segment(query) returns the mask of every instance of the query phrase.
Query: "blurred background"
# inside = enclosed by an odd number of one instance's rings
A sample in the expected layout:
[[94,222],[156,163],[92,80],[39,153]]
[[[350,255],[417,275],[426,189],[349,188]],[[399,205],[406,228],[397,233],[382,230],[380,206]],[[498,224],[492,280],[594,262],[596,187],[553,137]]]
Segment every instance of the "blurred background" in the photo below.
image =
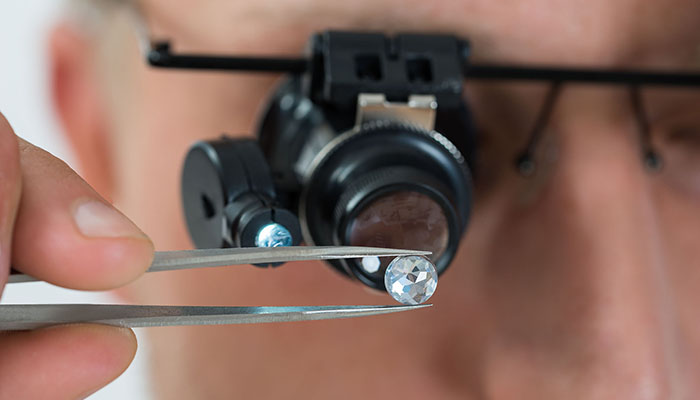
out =
[[[0,109],[19,136],[45,149],[73,166],[70,151],[62,136],[59,125],[55,118],[50,101],[48,86],[48,60],[46,48],[46,37],[55,20],[61,17],[63,9],[63,1],[30,0],[10,1],[0,1],[0,26],[2,30],[0,37]],[[0,303],[112,303],[118,300],[105,293],[90,293],[67,290],[42,283],[31,283],[6,286]],[[101,391],[91,396],[90,399],[108,400],[119,399],[149,399],[146,360],[148,349],[143,333],[137,330],[139,349],[134,362],[125,374]]]

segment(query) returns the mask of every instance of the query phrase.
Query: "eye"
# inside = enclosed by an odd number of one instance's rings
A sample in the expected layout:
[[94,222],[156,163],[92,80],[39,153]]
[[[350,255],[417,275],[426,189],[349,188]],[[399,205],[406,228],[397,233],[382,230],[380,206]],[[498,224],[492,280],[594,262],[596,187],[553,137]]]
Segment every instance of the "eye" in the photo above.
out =
[[662,157],[662,170],[660,176],[669,186],[692,198],[700,203],[700,90],[696,88],[666,88],[645,88],[643,93],[645,105],[650,116],[650,125],[653,145]]
[[663,161],[662,178],[673,187],[688,195],[700,201],[700,109],[695,109],[675,113],[667,118],[659,120],[651,125],[654,146],[660,154]]
[[672,130],[668,134],[668,141],[673,143],[677,143],[680,145],[689,146],[693,147],[695,151],[700,151],[700,123],[693,126],[688,126],[678,127]]
[[681,150],[694,153],[697,155],[700,150],[700,107],[696,108],[685,104],[679,104],[675,111],[667,115],[652,122],[651,126],[652,132],[658,145],[668,148],[671,147],[680,147],[676,151]]

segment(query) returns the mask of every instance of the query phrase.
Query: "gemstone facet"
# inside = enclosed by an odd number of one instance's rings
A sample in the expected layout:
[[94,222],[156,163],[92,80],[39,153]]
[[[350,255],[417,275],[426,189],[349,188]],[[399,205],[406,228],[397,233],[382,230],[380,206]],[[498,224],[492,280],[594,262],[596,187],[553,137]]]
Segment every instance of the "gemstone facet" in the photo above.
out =
[[404,304],[420,304],[428,300],[436,290],[438,279],[437,271],[431,261],[424,257],[420,256],[404,256],[400,257],[396,257],[388,266],[385,272],[384,281],[387,292],[397,301]]

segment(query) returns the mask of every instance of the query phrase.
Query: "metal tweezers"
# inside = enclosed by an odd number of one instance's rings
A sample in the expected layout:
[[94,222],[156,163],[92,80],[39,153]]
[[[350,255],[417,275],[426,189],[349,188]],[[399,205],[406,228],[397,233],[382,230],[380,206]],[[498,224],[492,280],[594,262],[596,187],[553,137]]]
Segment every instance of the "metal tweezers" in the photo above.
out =
[[[10,304],[0,306],[0,330],[27,330],[62,324],[95,323],[125,327],[148,327],[190,325],[210,325],[279,322],[331,319],[377,315],[422,308],[430,305],[376,305],[273,307],[207,306],[170,306],[99,304],[38,304],[34,305]],[[268,264],[292,261],[374,257],[386,257],[431,254],[423,251],[344,246],[298,247],[211,249],[156,252],[152,264],[146,272],[152,272],[247,264]],[[7,283],[33,282],[38,280],[27,275],[11,272]]]

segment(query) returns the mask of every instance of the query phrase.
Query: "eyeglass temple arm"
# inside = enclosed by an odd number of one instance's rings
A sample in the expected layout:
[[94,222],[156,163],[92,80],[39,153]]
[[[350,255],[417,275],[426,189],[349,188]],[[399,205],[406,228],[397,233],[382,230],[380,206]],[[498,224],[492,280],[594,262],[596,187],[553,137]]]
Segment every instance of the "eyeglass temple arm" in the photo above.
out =
[[676,86],[700,86],[700,73],[690,73],[686,71],[661,71],[655,72],[649,71],[614,69],[574,68],[540,67],[533,67],[483,64],[479,65],[465,64],[464,69],[465,78],[478,79],[492,79],[515,80],[569,82],[626,85],[653,85]]
[[190,54],[173,54],[170,50],[170,44],[166,42],[159,42],[152,44],[147,54],[147,60],[151,66],[164,68],[187,69],[213,70],[236,71],[269,72],[300,74],[306,72],[309,68],[309,61],[304,58],[281,58],[259,57],[236,57]]
[[[690,73],[686,71],[660,71],[656,72],[635,70],[583,68],[536,67],[492,64],[470,64],[467,53],[461,55],[463,66],[463,75],[468,79],[518,80],[533,81],[546,81],[633,85],[696,86],[700,86],[700,73]],[[238,57],[196,54],[177,54],[172,52],[168,41],[152,43],[146,57],[151,66],[163,68],[263,72],[301,74],[309,71],[311,63],[309,59],[302,57],[291,58],[273,57]]]

